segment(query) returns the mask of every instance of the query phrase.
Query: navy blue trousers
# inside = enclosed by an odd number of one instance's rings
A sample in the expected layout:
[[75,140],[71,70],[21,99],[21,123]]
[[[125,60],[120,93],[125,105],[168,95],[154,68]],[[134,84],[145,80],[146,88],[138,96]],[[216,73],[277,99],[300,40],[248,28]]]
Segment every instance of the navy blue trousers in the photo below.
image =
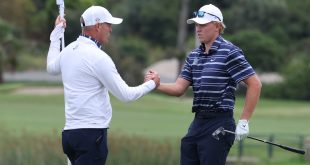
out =
[[235,136],[232,134],[219,135],[219,140],[218,140],[212,136],[212,133],[220,127],[224,127],[226,130],[235,131],[235,122],[232,113],[228,113],[231,115],[217,115],[209,117],[200,116],[196,114],[194,119],[191,124],[186,135],[182,138],[181,143],[181,157],[180,164],[183,165],[225,165],[227,156],[231,147],[234,142]]
[[97,129],[93,128],[95,129],[82,129],[64,130],[62,133],[62,140],[63,150],[71,162],[72,165],[103,165],[105,164],[108,153],[107,140],[107,129]]

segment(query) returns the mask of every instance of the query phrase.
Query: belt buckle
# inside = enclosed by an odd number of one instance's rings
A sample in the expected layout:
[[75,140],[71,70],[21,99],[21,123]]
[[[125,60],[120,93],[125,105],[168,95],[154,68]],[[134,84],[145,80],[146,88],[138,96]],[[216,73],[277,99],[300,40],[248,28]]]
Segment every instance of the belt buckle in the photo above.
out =
[[198,113],[205,113],[209,111],[203,110],[198,110]]

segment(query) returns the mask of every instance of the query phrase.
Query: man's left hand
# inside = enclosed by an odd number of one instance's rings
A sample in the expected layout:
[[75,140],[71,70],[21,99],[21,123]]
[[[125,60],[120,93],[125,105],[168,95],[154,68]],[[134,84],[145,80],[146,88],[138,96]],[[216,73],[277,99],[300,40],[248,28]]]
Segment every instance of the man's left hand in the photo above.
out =
[[50,37],[50,41],[55,42],[53,41],[57,41],[63,36],[66,26],[66,20],[60,18],[60,16],[58,16],[55,22],[55,27],[53,31],[51,32]]
[[239,120],[239,121],[236,128],[235,135],[235,140],[238,140],[239,141],[245,138],[246,138],[249,133],[249,128],[248,121],[246,120]]

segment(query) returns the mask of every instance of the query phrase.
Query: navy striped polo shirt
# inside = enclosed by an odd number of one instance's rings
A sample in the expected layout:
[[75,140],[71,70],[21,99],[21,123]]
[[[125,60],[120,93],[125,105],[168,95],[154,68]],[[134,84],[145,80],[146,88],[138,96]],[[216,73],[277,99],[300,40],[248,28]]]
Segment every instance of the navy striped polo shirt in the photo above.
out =
[[237,84],[241,81],[256,73],[248,62],[247,62],[241,49],[234,45],[230,42],[219,36],[212,45],[208,54],[204,53],[205,49],[204,43],[202,44],[191,52],[187,57],[179,77],[180,77],[191,82],[194,96],[193,101],[192,112],[198,112],[199,110],[216,111],[228,111],[234,109],[235,99],[235,92]]

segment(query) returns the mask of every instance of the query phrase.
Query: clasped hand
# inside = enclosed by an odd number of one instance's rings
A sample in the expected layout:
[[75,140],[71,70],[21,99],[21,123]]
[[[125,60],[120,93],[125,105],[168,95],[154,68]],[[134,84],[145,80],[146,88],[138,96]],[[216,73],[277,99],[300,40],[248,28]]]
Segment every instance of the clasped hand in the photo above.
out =
[[154,70],[150,70],[145,74],[144,81],[145,82],[151,80],[153,80],[155,83],[157,88],[160,84],[160,78],[159,74],[155,71]]

